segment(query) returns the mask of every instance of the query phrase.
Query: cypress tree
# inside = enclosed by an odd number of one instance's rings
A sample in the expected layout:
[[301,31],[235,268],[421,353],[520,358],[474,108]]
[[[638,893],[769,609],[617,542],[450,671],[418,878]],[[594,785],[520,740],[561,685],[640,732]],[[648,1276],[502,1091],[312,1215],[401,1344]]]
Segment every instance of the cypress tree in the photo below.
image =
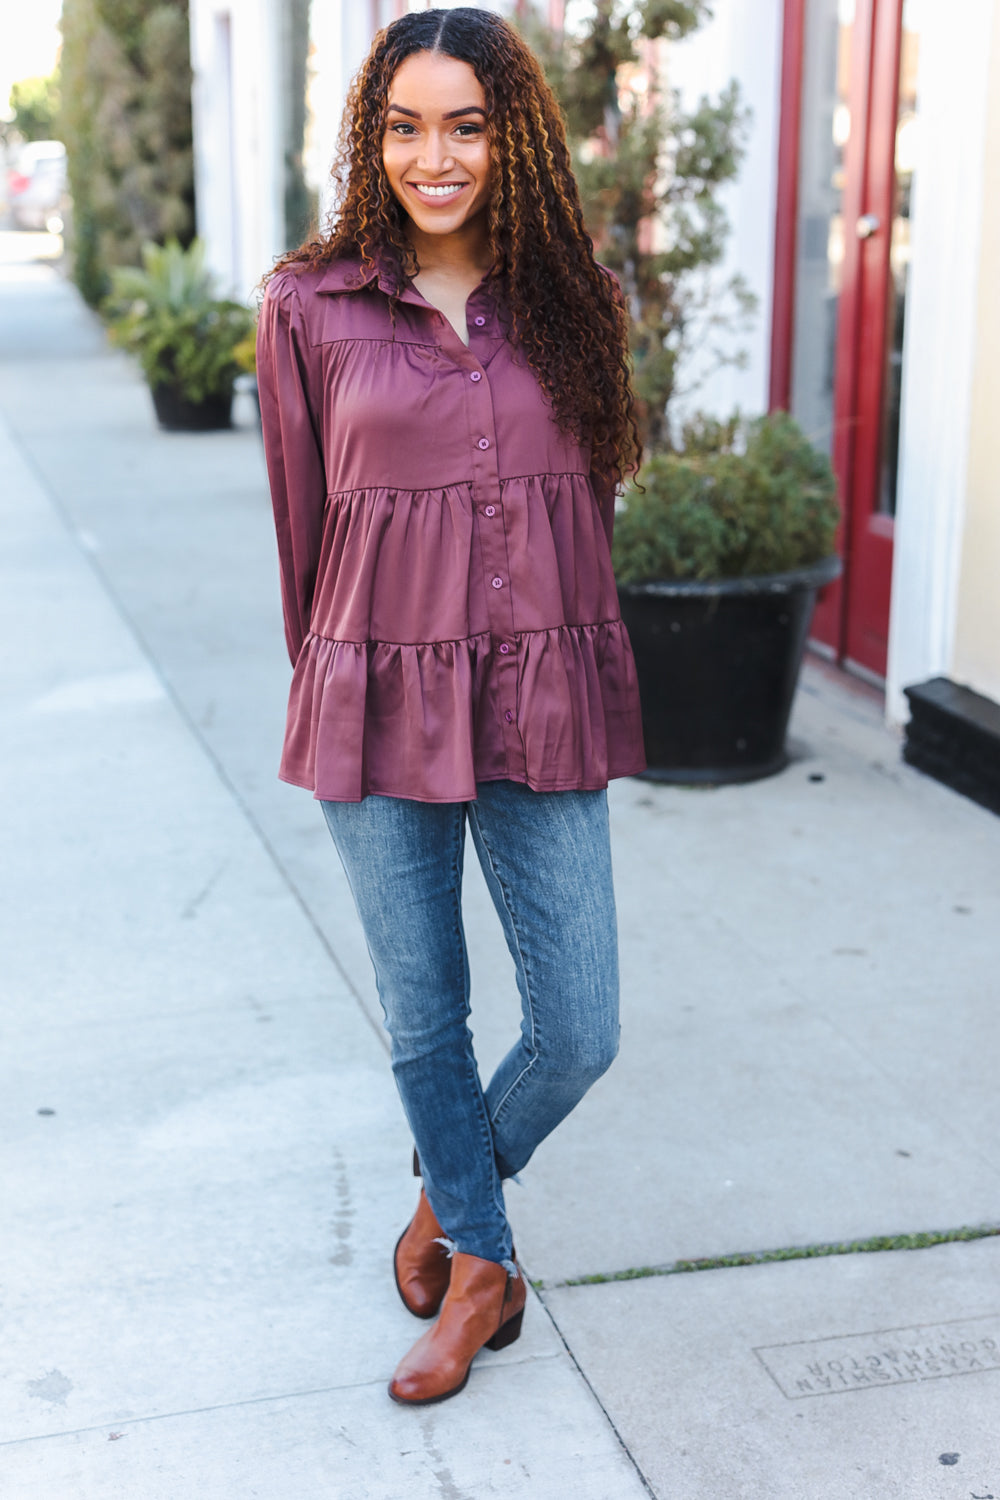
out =
[[187,0],[64,0],[60,136],[67,145],[70,192],[73,203],[71,238],[75,280],[88,302],[97,303],[108,291],[110,267],[139,264],[141,243],[174,237],[186,245],[194,234],[194,198],[191,116],[191,81]]

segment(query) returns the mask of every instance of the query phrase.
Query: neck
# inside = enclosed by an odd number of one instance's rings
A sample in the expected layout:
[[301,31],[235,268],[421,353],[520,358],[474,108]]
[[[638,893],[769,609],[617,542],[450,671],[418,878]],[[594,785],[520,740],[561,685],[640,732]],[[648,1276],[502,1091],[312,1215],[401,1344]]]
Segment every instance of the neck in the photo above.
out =
[[474,276],[478,279],[488,271],[492,263],[485,227],[478,224],[471,224],[446,235],[427,235],[411,222],[408,227],[408,235],[415,252],[421,273],[429,272],[464,278]]

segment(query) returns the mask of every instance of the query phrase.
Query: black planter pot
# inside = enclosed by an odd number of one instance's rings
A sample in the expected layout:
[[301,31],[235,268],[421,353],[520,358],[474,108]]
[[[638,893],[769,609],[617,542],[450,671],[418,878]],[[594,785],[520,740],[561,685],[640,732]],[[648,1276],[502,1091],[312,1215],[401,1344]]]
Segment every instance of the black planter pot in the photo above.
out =
[[681,783],[735,783],[758,779],[778,772],[788,763],[784,741],[816,593],[840,572],[840,560],[832,556],[812,566],[785,573],[710,582],[668,581],[618,585],[621,609],[635,655],[642,705],[642,721],[650,779]]
[[232,392],[212,394],[200,402],[192,402],[181,396],[172,388],[161,384],[150,390],[159,426],[168,431],[184,431],[199,432],[225,429],[232,427]]

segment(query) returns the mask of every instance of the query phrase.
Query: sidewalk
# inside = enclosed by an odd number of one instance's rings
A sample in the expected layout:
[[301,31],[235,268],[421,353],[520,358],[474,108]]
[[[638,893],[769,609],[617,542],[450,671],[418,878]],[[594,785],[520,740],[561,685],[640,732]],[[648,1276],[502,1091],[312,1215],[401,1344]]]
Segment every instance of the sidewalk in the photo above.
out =
[[[623,1050],[618,1062],[507,1195],[521,1258],[537,1287],[518,1344],[478,1360],[466,1392],[441,1407],[409,1412],[389,1403],[384,1382],[419,1329],[399,1304],[387,1266],[392,1244],[413,1208],[408,1136],[392,1083],[366,953],[326,831],[310,797],[275,780],[287,680],[269,505],[255,431],[184,437],[156,431],[145,386],[51,268],[0,266],[0,603],[5,619],[2,707],[3,968],[5,1219],[0,1235],[6,1314],[0,1377],[0,1495],[5,1500],[485,1500],[626,1500],[651,1493],[663,1500],[857,1500],[1000,1495],[1000,1239],[627,1279],[627,1273],[702,1258],[1000,1223],[1000,1094],[997,1089],[1000,820],[904,767],[874,695],[813,664],[796,704],[793,766],[754,787],[693,791],[626,780],[611,789],[623,967]],[[474,861],[467,898],[477,1043],[485,1071],[503,1050],[517,1015],[509,962]]]

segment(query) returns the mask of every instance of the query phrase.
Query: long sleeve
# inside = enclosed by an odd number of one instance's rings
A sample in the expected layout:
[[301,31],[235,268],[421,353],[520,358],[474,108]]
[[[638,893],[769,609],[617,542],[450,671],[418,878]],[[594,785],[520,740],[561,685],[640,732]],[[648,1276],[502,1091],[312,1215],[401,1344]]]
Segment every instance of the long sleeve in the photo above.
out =
[[318,414],[310,403],[306,363],[309,352],[294,273],[287,272],[270,282],[261,311],[257,340],[257,374],[265,452],[277,537],[286,640],[291,663],[297,662],[310,621],[321,543],[326,484]]

